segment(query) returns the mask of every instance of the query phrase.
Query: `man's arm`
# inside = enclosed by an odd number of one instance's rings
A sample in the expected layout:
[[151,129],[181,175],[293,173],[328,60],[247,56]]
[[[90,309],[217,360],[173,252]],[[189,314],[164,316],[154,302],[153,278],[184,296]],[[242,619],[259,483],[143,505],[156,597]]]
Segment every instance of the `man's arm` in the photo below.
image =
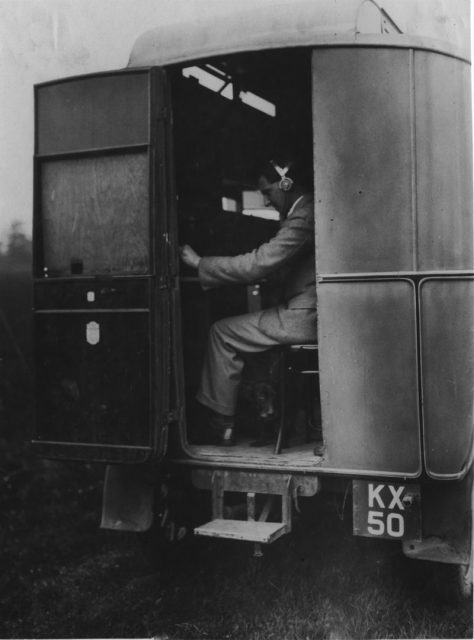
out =
[[314,247],[314,211],[312,202],[307,202],[305,205],[295,210],[291,216],[285,220],[277,234],[267,242],[251,252],[232,257],[204,257],[200,259],[198,267],[199,278],[203,289],[210,289],[227,284],[237,283],[248,284],[257,282],[282,267],[291,262],[300,255],[305,254]]

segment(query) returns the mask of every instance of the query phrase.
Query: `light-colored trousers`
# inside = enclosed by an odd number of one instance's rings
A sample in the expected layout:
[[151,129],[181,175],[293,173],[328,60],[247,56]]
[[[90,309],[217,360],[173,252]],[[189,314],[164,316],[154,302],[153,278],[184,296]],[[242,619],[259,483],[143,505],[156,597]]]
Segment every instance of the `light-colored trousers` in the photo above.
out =
[[229,416],[235,415],[238,391],[244,364],[243,355],[262,352],[279,345],[317,342],[317,314],[315,309],[294,309],[281,305],[269,309],[219,320],[211,326],[201,377],[201,383],[196,398],[200,403],[221,414]]

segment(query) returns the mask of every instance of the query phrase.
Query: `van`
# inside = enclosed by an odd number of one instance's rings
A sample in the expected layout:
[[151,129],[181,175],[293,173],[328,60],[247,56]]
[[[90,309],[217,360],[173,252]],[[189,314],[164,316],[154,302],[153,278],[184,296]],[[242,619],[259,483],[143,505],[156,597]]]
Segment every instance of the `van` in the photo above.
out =
[[[135,41],[127,68],[46,82],[35,86],[34,225],[34,301],[37,405],[34,450],[48,458],[104,463],[105,474],[102,527],[143,532],[152,526],[154,500],[172,500],[166,484],[177,478],[186,491],[205,491],[212,519],[195,523],[194,534],[250,541],[261,554],[261,546],[291,532],[293,508],[321,492],[342,491],[353,503],[353,534],[394,540],[409,558],[434,562],[451,594],[463,599],[472,593],[472,547],[473,261],[470,61],[455,45],[403,33],[387,13],[377,7],[366,29],[363,19],[335,31],[313,3],[294,3],[236,16],[152,29]],[[318,342],[275,350],[273,439],[252,447],[260,422],[255,402],[242,402],[234,448],[199,443],[200,419],[193,402],[210,324],[220,318],[266,307],[274,295],[268,282],[203,292],[195,273],[179,262],[178,247],[187,242],[203,255],[233,255],[252,250],[273,235],[279,222],[261,204],[252,169],[257,156],[271,158],[276,144],[295,143],[313,168]],[[175,538],[187,533],[171,516],[160,521]],[[236,517],[240,502],[247,506],[245,516]]]

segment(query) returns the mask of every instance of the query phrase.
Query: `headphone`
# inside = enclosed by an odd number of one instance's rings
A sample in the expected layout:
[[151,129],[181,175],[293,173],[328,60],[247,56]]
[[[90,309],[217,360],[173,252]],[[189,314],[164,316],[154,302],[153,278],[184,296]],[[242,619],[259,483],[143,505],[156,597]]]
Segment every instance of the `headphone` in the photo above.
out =
[[286,175],[290,168],[291,164],[289,164],[283,168],[278,165],[271,159],[270,163],[278,174],[280,176],[279,187],[283,192],[287,192],[291,190],[293,186],[294,182],[290,177]]

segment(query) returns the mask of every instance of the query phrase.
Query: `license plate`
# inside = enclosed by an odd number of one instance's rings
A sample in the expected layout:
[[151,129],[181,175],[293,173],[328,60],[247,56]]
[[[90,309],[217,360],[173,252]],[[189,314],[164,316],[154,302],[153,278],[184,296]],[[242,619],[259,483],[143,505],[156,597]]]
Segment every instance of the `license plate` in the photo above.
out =
[[374,481],[353,480],[353,531],[354,535],[402,540],[406,539],[421,540],[421,512],[420,489],[419,485],[390,483],[382,483]]

